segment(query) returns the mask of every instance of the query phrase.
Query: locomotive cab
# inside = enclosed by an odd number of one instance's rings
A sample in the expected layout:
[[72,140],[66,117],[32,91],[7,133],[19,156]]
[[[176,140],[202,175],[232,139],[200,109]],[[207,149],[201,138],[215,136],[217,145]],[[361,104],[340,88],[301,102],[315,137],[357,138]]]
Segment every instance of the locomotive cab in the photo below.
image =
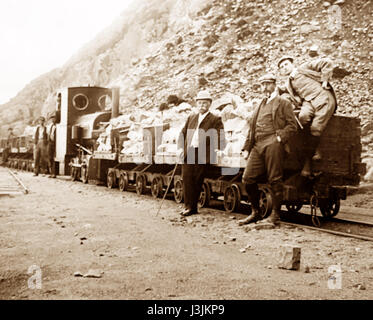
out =
[[107,111],[107,104],[110,100],[112,96],[112,90],[106,88],[96,87],[76,87],[72,88],[66,88],[58,92],[58,103],[57,112],[59,116],[59,122],[56,126],[56,155],[55,159],[58,164],[58,170],[60,175],[70,175],[70,168],[69,164],[72,158],[78,154],[77,144],[89,149],[92,148],[93,141],[95,138],[94,131],[98,129],[99,122],[109,121],[111,116],[111,111]]

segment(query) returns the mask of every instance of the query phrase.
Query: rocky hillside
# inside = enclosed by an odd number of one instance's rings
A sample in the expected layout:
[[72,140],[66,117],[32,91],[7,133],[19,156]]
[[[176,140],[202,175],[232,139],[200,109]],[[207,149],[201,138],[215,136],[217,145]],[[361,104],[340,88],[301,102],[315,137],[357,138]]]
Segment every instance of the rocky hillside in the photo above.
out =
[[[329,56],[336,64],[332,83],[337,93],[340,113],[361,116],[365,158],[373,154],[373,110],[370,98],[373,92],[373,71],[371,67],[373,56],[373,30],[372,26],[373,2],[364,0],[334,0],[330,1],[310,0],[254,0],[138,0],[117,19],[109,29],[105,30],[73,56],[64,66],[34,80],[7,104],[0,106],[0,119],[2,124],[12,124],[20,131],[28,121],[53,109],[56,89],[66,86],[84,85],[117,86],[121,87],[121,109],[126,111],[138,108],[155,109],[171,95],[176,95],[186,100],[191,100],[200,88],[209,88],[217,98],[227,92],[235,93],[247,100],[260,96],[256,79],[267,71],[277,72],[276,60],[284,54],[294,55],[298,64],[315,56]],[[6,131],[7,125],[3,125],[2,132]]]

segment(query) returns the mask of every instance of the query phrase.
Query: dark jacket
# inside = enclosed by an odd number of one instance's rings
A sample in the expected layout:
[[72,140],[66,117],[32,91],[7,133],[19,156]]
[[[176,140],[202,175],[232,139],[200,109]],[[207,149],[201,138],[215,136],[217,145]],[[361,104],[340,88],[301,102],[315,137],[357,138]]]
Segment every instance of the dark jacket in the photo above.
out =
[[[291,103],[287,100],[279,96],[276,96],[273,101],[275,106],[273,109],[272,116],[274,126],[276,131],[276,135],[281,137],[281,142],[285,145],[288,141],[290,137],[296,133],[297,129],[297,124]],[[264,98],[260,104],[254,112],[249,133],[244,146],[243,149],[250,153],[255,144],[255,134],[256,124],[260,108],[263,106],[265,101]]]
[[[39,141],[39,130],[41,126],[39,125],[38,124],[36,131],[35,130],[34,141],[35,145],[37,145]],[[44,143],[47,144],[47,130],[46,126],[44,132],[43,137]]]
[[[201,123],[199,127],[199,150],[206,150],[206,164],[216,164],[216,156],[215,149],[223,150],[225,147],[226,141],[225,143],[224,127],[221,118],[216,116],[209,112]],[[188,118],[180,134],[178,141],[178,147],[184,149],[184,162],[186,162],[188,149],[190,149],[194,131],[197,127],[198,123],[198,114],[191,114]],[[213,153],[211,155],[211,149]],[[206,141],[206,144],[203,142]]]

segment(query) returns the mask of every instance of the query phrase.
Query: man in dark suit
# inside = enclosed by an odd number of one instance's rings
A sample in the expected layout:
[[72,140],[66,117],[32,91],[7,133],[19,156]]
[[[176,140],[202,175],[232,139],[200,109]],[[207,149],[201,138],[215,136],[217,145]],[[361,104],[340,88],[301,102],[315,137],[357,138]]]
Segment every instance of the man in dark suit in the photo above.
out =
[[239,221],[239,225],[242,225],[258,221],[261,216],[259,212],[259,199],[258,180],[265,174],[273,192],[273,211],[269,218],[264,222],[273,226],[279,222],[283,190],[283,165],[285,153],[285,146],[290,137],[297,132],[297,124],[291,103],[287,100],[280,97],[276,85],[276,80],[275,76],[271,74],[267,74],[260,79],[262,90],[266,96],[254,112],[251,126],[248,137],[244,146],[244,155],[248,161],[242,179],[251,202],[252,210],[252,214],[245,219]]
[[181,215],[186,216],[198,213],[197,207],[203,182],[210,165],[217,163],[216,156],[216,150],[223,150],[225,146],[224,127],[221,118],[216,116],[209,112],[212,101],[212,97],[208,91],[205,90],[198,93],[196,100],[199,113],[189,116],[184,127],[181,132],[178,143],[178,146],[181,151],[183,163],[182,168],[182,175],[184,187],[184,202],[185,208]]
[[40,117],[38,121],[39,123],[35,132],[34,141],[35,145],[34,150],[34,176],[38,176],[40,168],[40,164],[41,160],[45,158],[47,146],[47,129],[44,124],[45,124],[45,119],[44,117]]
[[50,117],[51,122],[52,122],[49,128],[48,133],[48,163],[50,174],[49,178],[56,178],[55,167],[55,161],[56,139],[56,113],[52,113]]

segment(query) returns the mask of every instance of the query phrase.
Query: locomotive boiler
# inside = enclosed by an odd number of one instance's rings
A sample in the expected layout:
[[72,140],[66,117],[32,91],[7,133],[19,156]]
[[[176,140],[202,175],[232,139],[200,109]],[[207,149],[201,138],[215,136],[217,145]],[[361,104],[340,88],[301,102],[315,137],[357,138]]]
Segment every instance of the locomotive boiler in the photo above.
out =
[[85,163],[89,162],[89,157],[93,152],[100,130],[102,123],[108,122],[112,116],[117,116],[119,111],[119,96],[118,89],[112,89],[97,87],[74,87],[70,88],[66,88],[58,92],[58,97],[56,135],[56,155],[55,160],[59,175],[71,175],[77,177]]

